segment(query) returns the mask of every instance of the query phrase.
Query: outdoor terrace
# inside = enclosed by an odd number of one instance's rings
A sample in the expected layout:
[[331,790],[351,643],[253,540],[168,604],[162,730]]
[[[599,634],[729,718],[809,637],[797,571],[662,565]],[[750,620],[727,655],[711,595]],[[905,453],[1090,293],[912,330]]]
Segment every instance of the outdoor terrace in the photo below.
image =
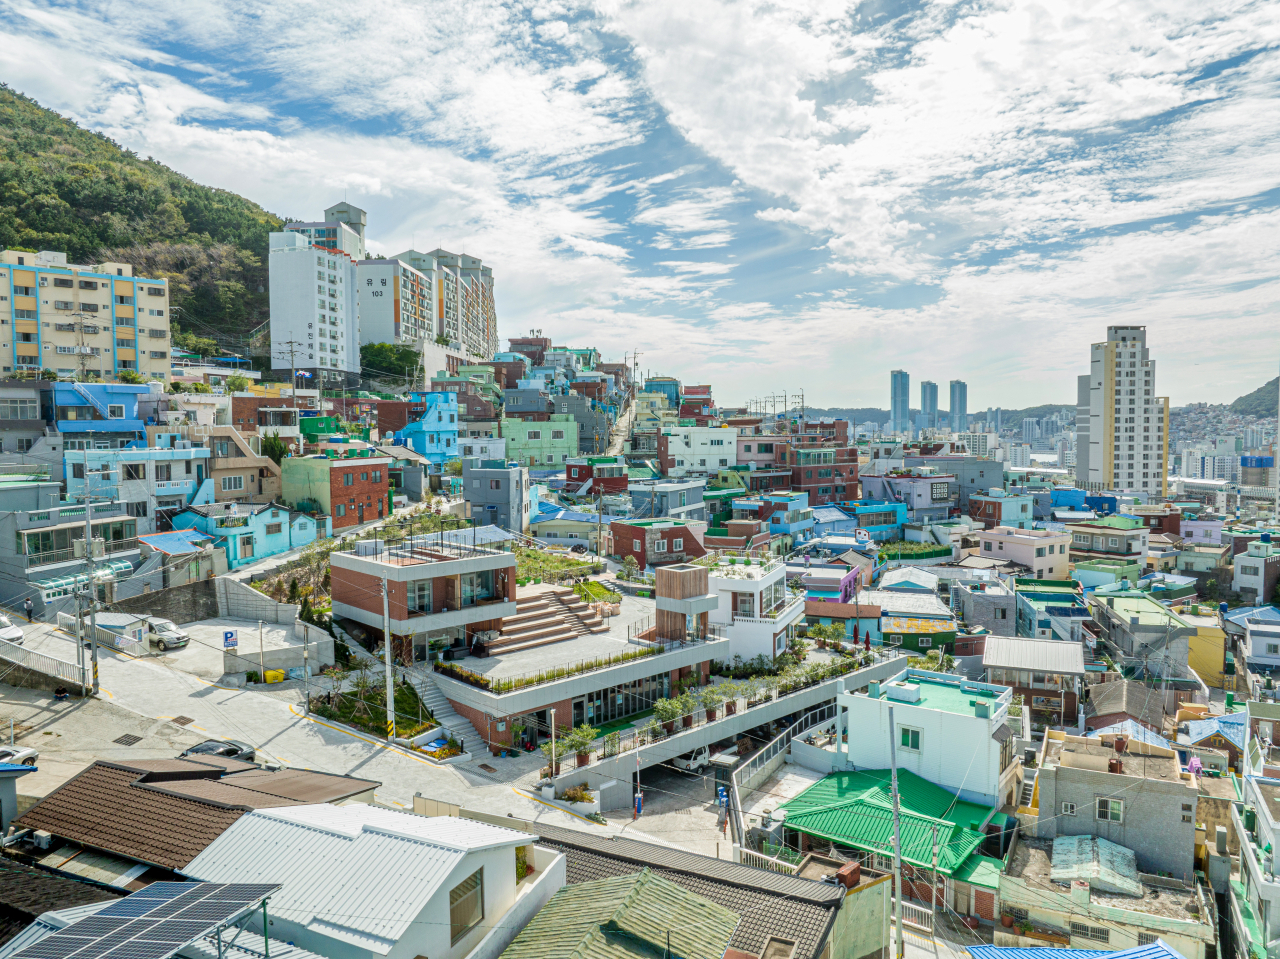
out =
[[423,535],[408,538],[396,543],[374,540],[357,541],[348,548],[336,551],[395,566],[412,566],[502,555],[505,551],[448,540],[438,535]]
[[1115,747],[1096,740],[1084,741],[1077,737],[1050,740],[1044,759],[1044,765],[1108,772],[1110,761],[1119,758],[1121,762],[1118,774],[1139,779],[1177,781],[1183,776],[1177,756],[1143,755],[1139,752],[1144,746],[1141,742],[1133,741],[1123,754],[1116,754]]

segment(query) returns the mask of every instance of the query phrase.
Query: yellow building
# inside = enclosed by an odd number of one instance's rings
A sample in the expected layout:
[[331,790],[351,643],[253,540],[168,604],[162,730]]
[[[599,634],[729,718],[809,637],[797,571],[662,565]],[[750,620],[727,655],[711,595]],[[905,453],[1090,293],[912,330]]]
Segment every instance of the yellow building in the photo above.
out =
[[115,381],[122,370],[136,371],[145,380],[170,381],[170,311],[168,282],[133,276],[130,264],[108,262],[95,265],[71,265],[63,252],[0,251],[0,375],[54,370],[59,376],[86,379],[95,374],[105,381]]
[[[1184,603],[1176,612],[1183,621],[1196,629],[1195,634],[1188,637],[1188,666],[1211,688],[1234,690],[1236,685],[1234,672],[1228,673],[1226,634],[1220,625],[1212,606]],[[1235,664],[1229,664],[1233,671]]]

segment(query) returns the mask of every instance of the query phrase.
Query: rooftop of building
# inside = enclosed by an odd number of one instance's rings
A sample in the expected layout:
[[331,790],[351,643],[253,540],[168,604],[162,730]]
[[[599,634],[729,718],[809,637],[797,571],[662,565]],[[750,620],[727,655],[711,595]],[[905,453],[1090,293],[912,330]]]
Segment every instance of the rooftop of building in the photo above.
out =
[[1098,598],[1096,602],[1105,604],[1127,623],[1134,625],[1133,620],[1137,619],[1137,626],[1148,626],[1182,628],[1188,625],[1181,617],[1145,592],[1137,590],[1123,590],[1115,592],[1110,592]]
[[889,615],[907,615],[951,620],[955,618],[949,608],[934,594],[910,591],[886,590],[873,589],[860,591],[856,598],[856,603],[881,607]]
[[1055,640],[999,636],[987,636],[985,643],[982,664],[988,668],[1006,668],[1058,674],[1082,675],[1086,673],[1082,644]]
[[[1186,887],[1166,879],[1157,886],[1143,880],[1139,874],[1142,893],[1141,897],[1106,892],[1090,887],[1090,904],[1169,918],[1204,922],[1204,917],[1198,913],[1200,905],[1194,887]],[[1038,839],[1020,839],[1009,861],[1006,874],[1035,886],[1050,888],[1064,896],[1070,896],[1070,884],[1052,880],[1053,841]]]
[[[877,698],[887,703],[913,706],[967,716],[977,716],[978,703],[986,704],[990,715],[1011,698],[1011,689],[1005,686],[974,682],[960,678],[917,669],[907,669],[885,682],[879,684]],[[916,692],[909,687],[918,687],[920,699],[912,701],[902,697],[907,695],[914,696]]]
[[1100,527],[1118,530],[1136,530],[1145,528],[1144,524],[1136,518],[1122,515],[1111,516],[1072,524],[1074,526],[1085,528]]
[[[1183,782],[1180,762],[1171,750],[1135,742],[1132,750],[1126,748],[1125,753],[1117,754],[1114,746],[1102,740],[1071,736],[1064,739],[1050,739],[1044,759],[1045,767],[1072,768],[1117,774],[1138,779],[1159,780],[1174,783]],[[1144,750],[1170,753],[1166,755],[1143,754]],[[1111,769],[1110,764],[1119,759],[1120,769]]]
[[1159,690],[1135,680],[1124,679],[1101,683],[1089,687],[1086,708],[1086,717],[1097,715],[1103,716],[1121,713],[1159,731],[1163,728],[1164,715],[1163,698]]
[[475,545],[465,540],[461,541],[439,534],[422,534],[392,543],[384,540],[359,540],[342,549],[335,551],[335,555],[348,555],[395,566],[415,566],[506,555],[510,558],[510,565],[514,566],[516,562],[514,555],[499,549],[483,547],[478,539]]

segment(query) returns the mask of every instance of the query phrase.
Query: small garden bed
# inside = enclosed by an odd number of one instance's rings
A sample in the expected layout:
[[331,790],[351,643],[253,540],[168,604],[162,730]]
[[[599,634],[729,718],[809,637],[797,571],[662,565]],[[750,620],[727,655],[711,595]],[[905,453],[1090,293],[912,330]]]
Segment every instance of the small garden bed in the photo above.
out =
[[594,581],[586,581],[575,585],[574,590],[585,602],[597,602],[618,603],[622,600],[621,594],[610,590],[601,583]]
[[[386,736],[386,697],[385,686],[375,682],[368,675],[358,676],[349,689],[343,690],[335,689],[324,696],[312,697],[311,711],[316,715],[360,729],[379,736]],[[397,684],[394,693],[397,738],[411,738],[437,725],[429,709],[421,702],[414,688],[406,684]]]

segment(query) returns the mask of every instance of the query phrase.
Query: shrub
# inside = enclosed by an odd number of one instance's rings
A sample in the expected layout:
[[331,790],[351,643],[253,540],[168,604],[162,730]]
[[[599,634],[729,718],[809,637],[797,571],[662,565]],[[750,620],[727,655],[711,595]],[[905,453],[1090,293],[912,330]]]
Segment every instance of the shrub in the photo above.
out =
[[562,799],[571,803],[588,803],[592,801],[592,797],[587,783],[583,783],[579,785],[565,789],[562,795]]

